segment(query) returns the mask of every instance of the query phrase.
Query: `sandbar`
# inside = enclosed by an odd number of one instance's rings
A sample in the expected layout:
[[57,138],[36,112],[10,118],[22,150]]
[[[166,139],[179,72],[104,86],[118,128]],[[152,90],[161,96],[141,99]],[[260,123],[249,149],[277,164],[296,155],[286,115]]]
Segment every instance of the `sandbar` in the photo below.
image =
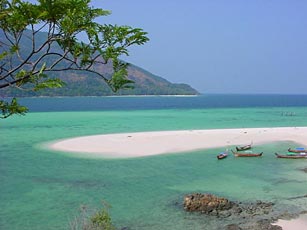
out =
[[141,132],[109,134],[86,136],[78,137],[56,141],[48,144],[48,148],[58,151],[77,153],[81,154],[112,158],[118,158],[141,157],[169,153],[177,153],[204,149],[217,148],[230,148],[236,145],[243,145],[253,143],[254,145],[282,141],[296,142],[301,147],[307,146],[307,127],[279,127],[275,128],[248,128],[226,129],[189,130],[167,131]]

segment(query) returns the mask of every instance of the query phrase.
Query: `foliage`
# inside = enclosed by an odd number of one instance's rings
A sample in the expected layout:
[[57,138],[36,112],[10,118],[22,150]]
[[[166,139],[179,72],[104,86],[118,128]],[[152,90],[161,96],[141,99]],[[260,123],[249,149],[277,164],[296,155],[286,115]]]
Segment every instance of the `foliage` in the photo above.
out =
[[[147,33],[141,29],[115,25],[101,24],[97,22],[97,18],[109,15],[109,11],[92,7],[89,0],[39,0],[35,3],[19,0],[0,0],[0,89],[10,87],[23,88],[27,85],[31,85],[31,90],[39,90],[47,88],[55,88],[62,87],[64,83],[58,78],[51,78],[47,75],[51,72],[58,72],[70,70],[77,71],[86,71],[94,74],[104,80],[111,90],[115,92],[122,88],[131,87],[132,80],[127,79],[127,64],[122,62],[119,58],[123,55],[129,55],[128,48],[133,45],[142,45],[149,40],[146,36]],[[99,69],[111,62],[113,73],[109,76],[105,76]],[[16,110],[8,115],[5,108],[2,113],[3,118],[15,113],[23,114],[25,111]],[[13,100],[11,104],[6,104],[2,102],[1,106],[12,106]],[[42,36],[40,32],[45,32]]]
[[85,206],[83,204],[80,209],[80,215],[70,222],[70,230],[114,230],[116,229],[113,224],[107,208],[108,206],[104,203],[103,202],[103,207],[102,209],[98,211],[94,211],[94,213]]
[[23,115],[29,110],[26,107],[19,105],[16,98],[13,98],[11,102],[10,103],[6,101],[1,101],[0,99],[0,107],[1,113],[4,115],[0,118],[6,118],[12,115],[13,114],[18,114]]
[[106,209],[102,209],[96,213],[91,217],[91,223],[93,227],[93,229],[102,230],[111,230],[115,229],[115,228],[112,223],[111,218],[109,215],[108,211]]

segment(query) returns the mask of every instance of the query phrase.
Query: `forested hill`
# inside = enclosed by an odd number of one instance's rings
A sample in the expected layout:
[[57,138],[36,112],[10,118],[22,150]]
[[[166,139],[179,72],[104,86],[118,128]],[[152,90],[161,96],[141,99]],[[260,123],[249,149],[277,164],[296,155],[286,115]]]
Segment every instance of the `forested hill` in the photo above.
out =
[[63,72],[60,77],[66,84],[63,88],[53,89],[49,89],[36,92],[11,88],[4,89],[0,90],[0,95],[5,97],[12,96],[22,97],[29,96],[97,96],[120,95],[195,95],[199,94],[197,91],[187,84],[178,84],[172,83],[160,77],[154,75],[138,67],[131,65],[128,71],[128,78],[134,81],[134,88],[122,90],[116,93],[112,92],[109,87],[105,84],[103,80],[94,75],[83,72]]
[[[120,95],[195,95],[199,94],[197,91],[187,84],[182,84],[172,83],[161,77],[155,75],[137,66],[130,64],[128,68],[128,78],[134,81],[134,88],[122,90],[116,93],[112,92],[103,80],[96,75],[86,72],[75,72],[71,71],[59,72],[47,75],[50,77],[60,77],[66,84],[64,87],[56,89],[48,89],[36,92],[11,88],[0,89],[0,96],[5,97],[14,96],[18,97],[31,96],[97,96]],[[110,66],[98,66],[99,71],[106,76],[111,72]],[[40,32],[39,36],[43,39],[45,34]],[[27,50],[28,45],[23,43],[24,50]]]

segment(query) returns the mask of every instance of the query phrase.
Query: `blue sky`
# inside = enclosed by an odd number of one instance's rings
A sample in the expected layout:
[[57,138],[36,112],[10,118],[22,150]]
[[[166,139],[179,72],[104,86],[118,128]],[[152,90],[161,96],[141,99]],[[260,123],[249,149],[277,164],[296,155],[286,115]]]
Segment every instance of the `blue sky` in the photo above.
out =
[[122,25],[127,25],[141,28],[148,33],[150,40],[146,45],[131,49],[130,56],[124,59],[174,83],[186,83],[203,93],[307,93],[307,0],[191,0],[187,1],[179,0],[157,0],[153,1],[131,0],[95,0],[91,3],[96,7],[112,10],[112,15],[102,18],[101,22]]
[[307,94],[307,0],[301,0],[165,0],[157,0],[153,1],[137,0],[92,0],[92,6],[109,10],[113,13],[100,19],[100,23],[106,23],[131,26],[141,28],[148,33],[150,41],[144,45],[130,49],[130,56],[123,59],[174,83],[187,83],[202,93],[260,93]]

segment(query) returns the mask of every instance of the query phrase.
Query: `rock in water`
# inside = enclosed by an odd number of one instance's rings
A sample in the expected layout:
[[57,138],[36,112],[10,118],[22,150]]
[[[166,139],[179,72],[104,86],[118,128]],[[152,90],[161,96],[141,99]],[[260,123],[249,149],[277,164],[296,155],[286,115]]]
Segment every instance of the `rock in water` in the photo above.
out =
[[216,195],[208,194],[204,194],[197,193],[193,194],[185,195],[184,200],[184,210],[192,212],[196,211],[201,212],[207,214],[231,209],[234,205],[234,203],[225,198],[214,196]]

